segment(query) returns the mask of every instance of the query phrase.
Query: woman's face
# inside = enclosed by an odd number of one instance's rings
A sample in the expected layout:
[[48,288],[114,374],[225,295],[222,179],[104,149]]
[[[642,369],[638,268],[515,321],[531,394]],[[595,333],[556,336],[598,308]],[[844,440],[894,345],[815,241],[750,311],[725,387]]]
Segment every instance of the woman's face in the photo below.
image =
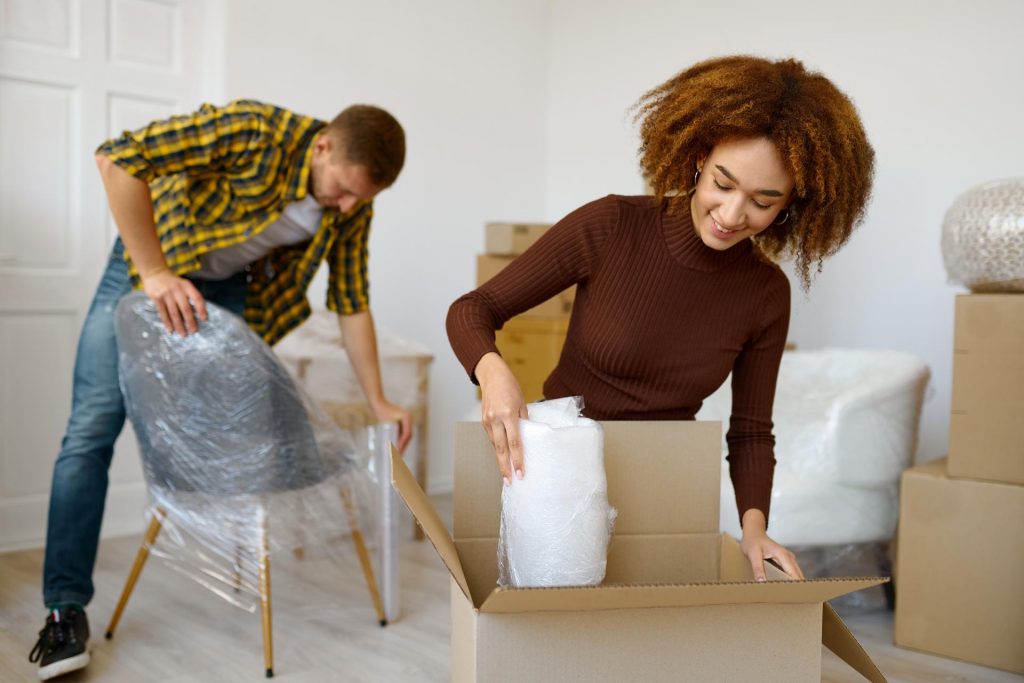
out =
[[774,145],[764,137],[726,141],[716,145],[708,156],[697,164],[701,172],[691,199],[691,213],[694,226],[705,245],[716,250],[725,250],[767,229],[790,201],[794,187],[794,182]]

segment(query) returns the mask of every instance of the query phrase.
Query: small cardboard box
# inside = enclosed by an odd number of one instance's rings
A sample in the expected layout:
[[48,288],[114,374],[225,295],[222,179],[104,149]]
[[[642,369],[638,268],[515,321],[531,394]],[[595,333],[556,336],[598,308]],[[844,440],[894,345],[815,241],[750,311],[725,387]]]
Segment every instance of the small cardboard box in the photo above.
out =
[[945,459],[924,464],[903,472],[902,481],[895,625],[895,640],[897,645],[1024,674],[1024,486],[949,478]]
[[956,297],[952,394],[949,442],[949,474],[954,477],[973,478],[1024,485],[1024,389],[1024,294],[969,294]]
[[[554,318],[566,319],[571,315],[576,286],[574,286],[559,293],[547,300],[522,313],[520,317]],[[513,261],[516,257],[485,254],[477,256],[477,286],[481,285],[493,277]]]
[[709,422],[605,422],[604,429],[609,501],[619,510],[604,583],[596,587],[505,589],[496,586],[501,484],[493,450],[478,422],[456,425],[454,540],[399,455],[392,450],[393,482],[451,572],[452,681],[694,681],[764,681],[820,683],[822,642],[872,682],[886,680],[833,610],[822,602],[843,594],[882,583],[886,579],[838,579],[795,581],[769,565],[770,582],[755,583],[749,563],[734,539],[718,533],[721,424]]
[[535,242],[552,225],[547,223],[516,223],[492,222],[485,225],[485,247],[487,253],[497,255],[520,255]]

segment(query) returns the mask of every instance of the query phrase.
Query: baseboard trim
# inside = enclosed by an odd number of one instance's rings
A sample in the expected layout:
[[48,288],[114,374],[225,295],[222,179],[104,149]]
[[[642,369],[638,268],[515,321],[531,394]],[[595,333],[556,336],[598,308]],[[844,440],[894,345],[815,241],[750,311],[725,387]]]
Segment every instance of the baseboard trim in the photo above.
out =
[[[32,495],[0,502],[0,553],[39,548],[45,546],[46,523],[49,504],[49,496]],[[142,533],[145,524],[144,513],[148,498],[144,481],[110,485],[108,492],[100,538]]]

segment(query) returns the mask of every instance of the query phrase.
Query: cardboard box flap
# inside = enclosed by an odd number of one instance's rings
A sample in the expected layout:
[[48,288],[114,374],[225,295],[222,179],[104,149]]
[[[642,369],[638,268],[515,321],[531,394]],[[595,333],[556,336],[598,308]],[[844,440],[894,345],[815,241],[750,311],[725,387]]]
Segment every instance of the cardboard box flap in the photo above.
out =
[[452,576],[468,600],[472,603],[472,599],[465,574],[455,545],[445,526],[425,493],[394,446],[390,444],[391,470],[392,486],[396,489],[433,545]]
[[480,611],[486,613],[508,613],[554,611],[583,611],[738,604],[773,603],[810,604],[823,602],[844,594],[886,582],[884,578],[819,579],[803,581],[735,582],[680,585],[646,585],[516,589],[512,588],[498,588],[481,604]]
[[872,683],[887,683],[887,680],[849,629],[830,605],[826,604],[823,607],[822,634],[822,641],[823,645]]

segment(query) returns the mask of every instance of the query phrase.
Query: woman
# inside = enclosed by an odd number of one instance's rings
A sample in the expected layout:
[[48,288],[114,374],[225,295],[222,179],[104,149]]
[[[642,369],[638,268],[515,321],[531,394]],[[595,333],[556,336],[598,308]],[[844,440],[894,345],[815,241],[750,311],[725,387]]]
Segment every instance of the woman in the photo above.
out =
[[807,71],[799,61],[733,56],[699,63],[645,94],[638,103],[641,168],[656,193],[653,197],[607,196],[570,213],[496,277],[453,303],[446,322],[453,350],[482,392],[482,418],[504,478],[524,475],[517,419],[527,417],[522,391],[494,345],[494,333],[507,319],[577,284],[574,308],[560,361],[544,384],[545,398],[583,395],[588,417],[607,420],[692,420],[704,400],[732,373],[733,402],[727,437],[729,466],[743,531],[742,547],[759,582],[765,579],[763,560],[774,559],[789,575],[804,578],[792,554],[766,535],[775,458],[771,419],[776,381],[791,312],[788,278],[773,260],[792,255],[804,290],[809,286],[811,269],[840,248],[863,217],[873,174],[873,154],[854,106],[826,77]]

